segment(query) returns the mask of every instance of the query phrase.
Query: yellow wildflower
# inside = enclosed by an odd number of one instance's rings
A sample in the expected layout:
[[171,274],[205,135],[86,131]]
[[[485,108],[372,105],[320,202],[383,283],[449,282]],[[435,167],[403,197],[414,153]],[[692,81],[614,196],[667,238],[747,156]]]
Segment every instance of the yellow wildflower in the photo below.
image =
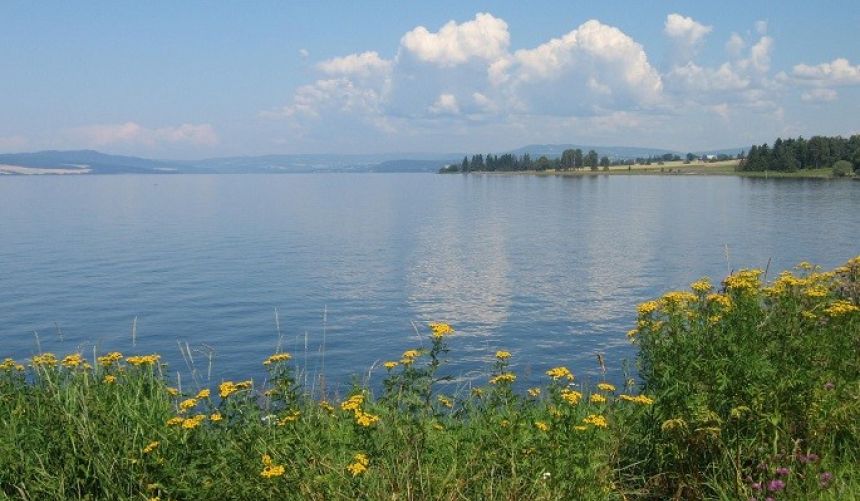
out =
[[529,388],[528,391],[529,396],[534,397],[538,397],[541,393],[541,389],[537,387],[533,387],[535,388]]
[[543,432],[547,432],[548,431],[550,427],[546,422],[542,421],[536,421],[534,424],[537,429]]
[[188,411],[197,405],[197,403],[196,399],[190,398],[180,402],[179,407],[182,413],[183,412]]
[[215,412],[209,416],[210,421],[214,422],[218,422],[222,420],[223,416],[219,413],[221,412]]
[[511,372],[502,373],[492,377],[489,381],[490,384],[505,383],[512,383],[516,380],[517,376]]
[[364,395],[359,393],[350,397],[350,398],[345,401],[341,403],[341,409],[345,411],[355,411],[359,409],[361,405],[364,401]]
[[511,353],[507,351],[497,351],[495,355],[495,357],[499,360],[505,360],[511,357]]
[[74,368],[80,366],[85,362],[83,358],[78,352],[74,354],[70,354],[65,357],[62,361],[62,365],[68,368]]
[[828,315],[833,317],[845,315],[859,311],[860,311],[860,308],[849,301],[845,300],[837,300],[823,310]]
[[433,337],[438,339],[448,335],[452,335],[454,332],[453,328],[449,324],[438,322],[428,323],[428,325],[432,331]]
[[706,300],[711,303],[715,304],[725,309],[729,309],[732,305],[730,297],[723,294],[712,293],[706,296]]
[[638,334],[639,330],[638,328],[636,328],[629,330],[627,333],[627,337],[630,339],[634,339],[637,334]]
[[347,466],[347,470],[355,477],[367,471],[369,463],[369,459],[367,455],[363,453],[358,453],[354,455],[353,462]]
[[644,395],[632,396],[624,394],[619,395],[619,399],[643,405],[651,405],[654,401],[650,398]]
[[269,478],[278,477],[284,475],[285,471],[284,466],[280,465],[276,465],[268,454],[263,454],[262,460],[264,467],[260,474],[263,478]]
[[209,389],[201,389],[197,394],[195,398],[200,399],[209,398],[211,393]]
[[387,370],[391,370],[398,366],[400,362],[394,361],[385,361],[383,365]]
[[638,305],[637,310],[639,316],[645,316],[651,314],[656,311],[659,307],[659,303],[655,301],[648,301]]
[[318,406],[326,412],[330,414],[334,412],[334,408],[331,404],[326,401],[321,401]]
[[818,285],[820,286],[814,286],[807,289],[804,292],[805,295],[810,298],[819,298],[827,296],[827,290],[825,287]]
[[56,366],[57,362],[56,356],[52,353],[45,353],[32,357],[32,366]]
[[267,358],[262,364],[267,366],[276,363],[287,361],[293,357],[288,353],[284,352],[280,353],[274,354]]
[[420,351],[416,350],[412,349],[414,350],[408,350],[403,353],[402,357],[406,359],[410,359],[418,357],[421,355]]
[[166,423],[167,426],[173,426],[178,425],[183,423],[184,419],[184,418],[180,416],[176,416],[167,420]]
[[606,403],[607,400],[606,397],[600,394],[591,394],[589,398],[589,401],[594,404],[601,404]]
[[438,400],[441,405],[448,408],[452,408],[453,407],[453,403],[451,400],[444,396],[440,395],[439,397],[438,395]]
[[111,352],[103,356],[97,357],[97,361],[100,365],[104,366],[108,366],[112,365],[117,362],[123,359],[123,354],[119,352]]
[[134,366],[155,365],[160,359],[160,355],[156,354],[147,355],[135,356],[126,357],[126,362]]
[[663,295],[661,299],[664,304],[668,307],[673,307],[682,306],[688,303],[696,301],[697,299],[696,295],[685,291],[672,291]]
[[117,380],[116,376],[108,374],[104,376],[103,381],[104,383],[109,384],[114,384]]
[[202,414],[198,414],[193,417],[182,420],[182,427],[185,429],[193,429],[200,425],[206,418],[206,416]]
[[0,365],[0,370],[10,371],[12,370],[23,371],[24,369],[23,365],[16,363],[14,359],[10,358],[5,358],[3,362]]
[[284,426],[289,423],[294,422],[298,420],[301,414],[300,410],[294,410],[279,420],[277,423],[278,426]]
[[574,377],[572,373],[566,367],[560,366],[561,367],[556,367],[546,371],[546,375],[557,381],[563,377],[569,381],[573,381]]
[[166,387],[166,392],[171,396],[178,396],[180,392],[179,391],[177,388],[171,387]]
[[608,423],[605,417],[601,415],[592,414],[583,419],[584,424],[590,424],[596,427],[600,428],[604,428],[608,427]]
[[696,281],[691,284],[691,289],[697,293],[704,294],[712,290],[712,284],[708,278],[703,278],[697,281]]
[[575,405],[579,403],[582,397],[582,393],[574,390],[568,389],[563,389],[560,393],[561,398],[566,402],[571,405]]
[[612,392],[616,391],[616,387],[614,385],[607,383],[603,382],[605,383],[601,383],[597,384],[597,388],[602,391],[608,392]]
[[219,394],[222,398],[226,398],[238,391],[243,390],[250,389],[252,386],[252,381],[248,380],[243,382],[235,383],[231,381],[225,381],[219,385]]
[[761,283],[760,278],[763,273],[762,270],[754,269],[743,269],[734,274],[729,276],[723,281],[727,289],[741,292],[760,289]]
[[359,409],[355,411],[355,422],[359,425],[363,427],[369,427],[374,425],[380,420],[379,416],[378,416],[363,412],[363,411]]
[[142,451],[143,454],[149,454],[159,446],[159,441],[153,441],[143,448]]

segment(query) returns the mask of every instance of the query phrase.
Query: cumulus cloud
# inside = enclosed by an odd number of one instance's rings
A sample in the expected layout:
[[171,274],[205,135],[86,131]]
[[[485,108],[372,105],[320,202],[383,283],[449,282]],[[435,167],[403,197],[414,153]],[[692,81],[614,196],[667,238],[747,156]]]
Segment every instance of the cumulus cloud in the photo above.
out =
[[422,61],[432,63],[442,67],[450,67],[465,63],[471,59],[476,58],[487,60],[494,60],[506,54],[510,39],[507,22],[488,13],[478,13],[474,20],[458,24],[452,20],[433,33],[423,26],[419,26],[408,32],[401,39],[401,46],[404,51]]
[[118,144],[156,146],[162,144],[181,144],[201,146],[211,146],[218,143],[218,137],[213,127],[209,124],[185,124],[155,128],[148,128],[131,121],[120,124],[107,124],[93,125],[76,128],[70,131],[72,137],[92,147],[98,147]]
[[801,100],[805,102],[814,103],[830,102],[835,100],[838,98],[838,94],[835,90],[826,88],[814,88],[801,93]]
[[455,96],[451,94],[441,94],[435,102],[430,106],[429,111],[434,114],[441,114],[456,115],[460,113],[460,110]]
[[664,26],[664,32],[675,44],[675,56],[679,61],[684,62],[691,60],[701,45],[706,35],[711,32],[713,28],[702,24],[689,17],[674,13],[667,16]]
[[792,69],[791,75],[799,82],[813,85],[830,87],[837,86],[860,85],[860,65],[852,65],[846,58],[837,58],[831,62],[827,62],[812,66],[804,64],[795,65]]
[[391,70],[392,62],[381,58],[377,52],[373,51],[369,51],[358,54],[351,54],[347,56],[330,59],[322,62],[317,65],[318,69],[322,72],[329,75],[346,75],[367,76],[383,74],[387,73]]

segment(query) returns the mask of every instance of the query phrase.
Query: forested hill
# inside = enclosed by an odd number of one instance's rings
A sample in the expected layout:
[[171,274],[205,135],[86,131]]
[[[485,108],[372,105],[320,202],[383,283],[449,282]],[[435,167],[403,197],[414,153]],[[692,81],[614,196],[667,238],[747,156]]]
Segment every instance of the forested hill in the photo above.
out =
[[760,145],[753,145],[739,165],[739,170],[746,171],[765,171],[769,170],[791,172],[805,169],[834,168],[834,175],[848,175],[853,170],[860,168],[860,135],[854,135],[847,139],[840,136],[831,137],[823,136],[814,136],[809,139],[805,139],[801,137],[784,139],[777,138],[771,147],[767,143]]

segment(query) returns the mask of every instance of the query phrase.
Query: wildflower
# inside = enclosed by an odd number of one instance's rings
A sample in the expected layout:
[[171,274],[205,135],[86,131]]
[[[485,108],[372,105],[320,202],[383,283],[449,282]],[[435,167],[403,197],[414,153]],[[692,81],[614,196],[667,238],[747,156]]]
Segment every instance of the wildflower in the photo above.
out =
[[445,336],[451,335],[454,333],[454,329],[450,325],[446,323],[436,322],[428,324],[428,325],[432,331],[433,338],[439,339]]
[[179,407],[181,411],[182,412],[183,412],[187,411],[196,406],[197,402],[195,399],[191,398],[181,401]]
[[74,354],[70,354],[65,357],[62,361],[62,365],[68,368],[74,368],[80,366],[85,362],[83,358],[78,352]]
[[495,355],[495,357],[499,360],[505,360],[511,357],[511,353],[507,351],[497,351]]
[[775,480],[771,480],[768,484],[768,490],[771,492],[778,492],[784,489],[785,485],[784,481],[777,479],[773,479]]
[[659,307],[659,303],[655,301],[647,301],[637,306],[637,311],[639,316],[646,316],[651,314],[656,311]]
[[503,428],[508,428],[510,425],[510,421],[506,419],[502,419],[504,420],[500,421],[500,426]]
[[819,479],[820,486],[823,488],[827,488],[829,485],[831,481],[833,476],[831,472],[824,472],[820,474]]
[[614,385],[607,383],[597,383],[597,388],[602,391],[608,392],[612,392],[616,391],[616,387]]
[[369,459],[367,455],[363,453],[358,453],[354,455],[353,462],[347,466],[347,470],[355,477],[367,471],[369,463]]
[[780,467],[775,470],[777,475],[783,477],[788,476],[790,472],[789,468],[785,467]]
[[238,391],[250,389],[252,386],[252,381],[251,380],[235,383],[231,381],[225,381],[219,385],[219,393],[222,398],[226,398]]
[[636,336],[639,332],[640,331],[636,328],[632,329],[627,332],[627,337],[630,339],[635,339]]
[[550,427],[549,426],[546,422],[542,421],[538,421],[534,422],[535,426],[539,431],[546,432],[548,431]]
[[415,358],[420,356],[420,352],[417,350],[408,350],[403,353],[402,357],[405,358]]
[[706,300],[710,303],[717,305],[724,309],[729,309],[732,305],[731,299],[728,295],[720,294],[713,293],[706,296]]
[[808,288],[804,292],[804,296],[811,298],[819,298],[827,296],[827,289],[819,285]]
[[387,370],[391,370],[398,366],[400,362],[394,361],[385,361],[383,365]]
[[675,418],[664,421],[661,426],[661,431],[666,432],[676,430],[684,430],[688,427],[686,421],[682,418]]
[[350,397],[349,399],[341,403],[341,409],[345,411],[354,411],[360,409],[361,404],[364,402],[364,395],[360,393]]
[[200,399],[209,398],[211,393],[209,389],[201,389],[197,394],[195,398]]
[[510,372],[505,373],[501,373],[491,378],[489,381],[490,384],[507,383],[513,383],[517,378],[516,374]]
[[438,400],[441,405],[448,408],[452,408],[453,406],[453,402],[449,399],[447,397],[443,396],[439,395],[441,396],[438,396]]
[[582,393],[574,390],[568,389],[563,389],[560,393],[561,398],[571,405],[577,405],[580,401],[582,397]]
[[16,363],[14,359],[10,358],[6,358],[0,365],[0,370],[8,371],[15,370],[19,371],[23,371],[24,369],[23,365]]
[[838,300],[823,310],[828,315],[832,317],[841,316],[860,311],[860,307],[856,306],[849,301],[845,300]]
[[210,421],[214,422],[218,422],[222,420],[223,416],[219,413],[221,412],[215,412],[209,416]]
[[590,395],[589,401],[594,404],[601,404],[606,403],[607,400],[605,396],[598,394],[595,393]]
[[541,389],[536,387],[532,388],[529,388],[528,391],[529,396],[534,397],[538,397],[541,393]]
[[599,428],[607,428],[608,426],[607,420],[601,415],[592,414],[583,419],[583,423],[592,425]]
[[123,359],[123,354],[119,352],[111,352],[103,356],[97,357],[97,362],[101,365],[106,367],[114,364],[118,362]]
[[708,278],[703,278],[697,281],[696,281],[691,284],[691,289],[697,293],[702,294],[709,292],[712,288],[712,284]]
[[633,396],[629,395],[621,394],[623,395],[619,395],[619,399],[643,405],[651,405],[654,401],[650,398],[644,395]]
[[149,454],[159,446],[159,441],[153,441],[143,448],[142,451],[143,454]]
[[566,367],[560,366],[561,367],[556,367],[546,371],[546,375],[557,381],[563,377],[569,381],[573,381],[574,377],[572,373]]
[[267,358],[262,364],[267,366],[276,363],[287,361],[293,357],[288,353],[284,352],[280,353],[274,354]]
[[155,365],[160,359],[160,355],[154,354],[149,355],[135,356],[126,357],[126,361],[131,365],[136,366]]
[[334,412],[334,408],[331,404],[326,401],[320,401],[319,403],[319,407],[326,412],[330,414]]
[[171,387],[166,387],[166,392],[171,396],[177,396],[179,395],[179,391],[177,388]]
[[279,420],[277,423],[278,426],[284,426],[289,423],[294,422],[298,420],[301,414],[300,410],[294,410]]
[[182,427],[185,429],[193,429],[195,428],[206,419],[206,416],[202,414],[198,414],[193,417],[182,420]]
[[57,362],[56,356],[52,353],[45,353],[32,357],[32,362],[33,366],[56,366]]
[[184,418],[180,416],[176,416],[167,420],[166,423],[167,426],[173,426],[178,425],[183,423],[184,419]]
[[363,411],[359,409],[355,411],[355,422],[359,425],[363,427],[369,427],[374,425],[380,420],[379,416],[363,412]]
[[575,425],[574,428],[575,430],[580,431],[585,431],[589,428],[587,426],[581,425]]
[[261,471],[260,475],[264,478],[270,478],[283,476],[285,472],[284,466],[280,465],[276,465],[268,454],[264,454],[262,457],[262,461],[264,465],[264,469]]
[[685,291],[673,291],[665,294],[661,299],[664,304],[671,307],[683,305],[690,302],[696,301],[697,297],[693,294]]
[[116,376],[109,374],[104,376],[103,381],[104,383],[109,384],[114,384],[117,380]]

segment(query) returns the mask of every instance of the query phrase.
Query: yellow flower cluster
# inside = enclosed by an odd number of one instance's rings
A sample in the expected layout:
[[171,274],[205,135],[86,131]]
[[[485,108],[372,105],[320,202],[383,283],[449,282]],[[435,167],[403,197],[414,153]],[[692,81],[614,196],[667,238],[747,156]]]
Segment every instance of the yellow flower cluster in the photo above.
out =
[[643,405],[649,405],[653,404],[654,400],[644,395],[630,396],[632,395],[621,394],[623,395],[619,395],[619,399]]
[[379,422],[380,418],[379,416],[367,413],[360,409],[355,410],[355,422],[359,425],[363,427],[369,427],[374,425]]
[[703,278],[697,281],[696,281],[691,284],[691,289],[697,293],[701,294],[705,294],[711,291],[713,287],[709,279],[707,278]]
[[563,389],[560,393],[561,398],[566,402],[571,405],[577,405],[580,401],[582,397],[582,393],[574,390],[568,389]]
[[550,429],[550,425],[543,421],[536,421],[534,424],[539,431],[546,432]]
[[507,383],[511,383],[515,382],[517,378],[516,374],[509,372],[505,372],[507,373],[502,373],[490,378],[489,382],[490,384]]
[[13,370],[22,371],[24,370],[24,366],[15,362],[15,360],[11,358],[5,358],[4,361],[0,365],[0,370],[9,371]]
[[433,322],[428,324],[432,332],[433,337],[438,339],[453,334],[454,330],[449,324],[440,322]]
[[253,384],[251,380],[235,383],[232,381],[225,381],[219,385],[219,394],[221,398],[226,398],[238,391],[247,390],[251,388]]
[[558,380],[563,378],[569,381],[573,381],[574,377],[567,367],[559,366],[546,371],[546,375],[557,381]]
[[724,309],[730,309],[732,305],[731,298],[723,294],[714,293],[706,295],[706,300],[711,303],[715,304]]
[[277,426],[284,426],[289,423],[294,422],[298,420],[301,414],[300,410],[293,410],[288,414],[279,420],[278,419]]
[[83,358],[81,354],[77,353],[73,353],[75,354],[70,354],[65,357],[64,358],[61,363],[64,366],[68,368],[75,368],[86,364],[86,362]]
[[334,408],[331,404],[324,400],[319,402],[319,407],[326,412],[330,414],[334,412]]
[[143,448],[142,451],[143,454],[149,454],[159,446],[159,442],[157,441],[153,441]]
[[174,426],[182,424],[184,420],[184,418],[180,416],[176,416],[167,420],[166,423],[167,426]]
[[123,354],[119,352],[111,352],[103,356],[97,357],[97,362],[101,365],[106,367],[115,364],[123,359]]
[[601,404],[606,403],[607,400],[605,396],[598,394],[595,393],[590,395],[589,401],[594,404]]
[[642,303],[637,306],[637,312],[639,316],[646,316],[651,314],[655,312],[659,307],[659,303],[656,301],[648,301],[643,303]]
[[200,399],[209,398],[212,392],[208,389],[201,389],[197,394],[195,398]]
[[453,402],[448,398],[444,396],[440,395],[439,397],[438,395],[438,400],[441,405],[448,408],[452,408],[453,406]]
[[832,317],[841,316],[860,311],[860,308],[849,301],[845,300],[837,300],[827,307],[824,311],[826,314]]
[[171,396],[178,396],[180,392],[179,391],[177,388],[171,387],[166,387],[166,392]]
[[685,420],[682,418],[675,418],[664,421],[661,426],[661,431],[666,432],[678,429],[679,430],[686,429],[687,425]]
[[116,383],[117,378],[113,375],[109,374],[104,376],[103,381],[104,383],[108,384],[112,384]]
[[827,290],[825,287],[818,285],[809,288],[804,291],[804,296],[811,298],[821,298],[827,296]]
[[607,383],[603,382],[605,383],[599,383],[597,384],[597,388],[602,391],[608,392],[612,392],[616,391],[616,387],[614,385]]
[[400,362],[394,361],[385,361],[383,365],[387,370],[391,370],[398,366]]
[[402,356],[401,363],[405,365],[410,365],[414,362],[415,358],[419,357],[421,354],[421,352],[417,350],[406,350]]
[[354,411],[359,409],[364,401],[364,395],[360,393],[350,397],[350,398],[345,401],[341,403],[341,409],[345,411]]
[[537,387],[533,387],[528,389],[528,395],[532,397],[536,397],[540,396],[541,392],[541,389]]
[[697,300],[697,296],[695,294],[685,291],[674,291],[666,293],[662,296],[661,300],[668,308],[683,306]]
[[354,477],[359,475],[367,471],[369,463],[369,459],[367,455],[363,453],[358,453],[354,455],[353,462],[348,465],[347,469]]
[[280,353],[274,354],[267,358],[262,364],[267,366],[273,364],[287,361],[293,358],[289,353],[284,352]]
[[193,429],[200,425],[206,418],[206,415],[202,414],[198,414],[194,416],[186,419],[183,419],[182,424],[183,429]]
[[361,407],[364,402],[364,395],[360,393],[353,396],[341,403],[341,409],[348,412],[353,412],[355,421],[359,426],[368,427],[375,425],[380,420],[379,416],[364,412],[364,411]]
[[126,357],[126,362],[134,366],[155,365],[160,359],[160,355],[154,354],[148,355],[134,356]]
[[264,468],[259,474],[264,478],[271,478],[283,476],[285,472],[284,466],[280,465],[276,465],[268,454],[263,454],[262,459],[263,464]]
[[495,357],[499,360],[505,360],[511,357],[511,353],[507,351],[497,351],[495,355]]
[[185,412],[193,408],[197,405],[197,400],[193,398],[189,398],[179,403],[180,412]]
[[745,291],[756,290],[760,288],[761,284],[760,278],[764,271],[757,269],[743,269],[734,274],[729,276],[724,280],[724,284],[727,289],[741,292]]
[[224,417],[220,414],[221,413],[216,411],[216,412],[210,415],[209,419],[213,422],[217,422],[221,421]]
[[608,428],[608,422],[604,416],[595,414],[592,414],[583,419],[583,423],[592,425],[599,428]]
[[39,355],[32,357],[32,365],[37,367],[40,366],[56,366],[57,362],[56,356],[52,353],[44,353]]

